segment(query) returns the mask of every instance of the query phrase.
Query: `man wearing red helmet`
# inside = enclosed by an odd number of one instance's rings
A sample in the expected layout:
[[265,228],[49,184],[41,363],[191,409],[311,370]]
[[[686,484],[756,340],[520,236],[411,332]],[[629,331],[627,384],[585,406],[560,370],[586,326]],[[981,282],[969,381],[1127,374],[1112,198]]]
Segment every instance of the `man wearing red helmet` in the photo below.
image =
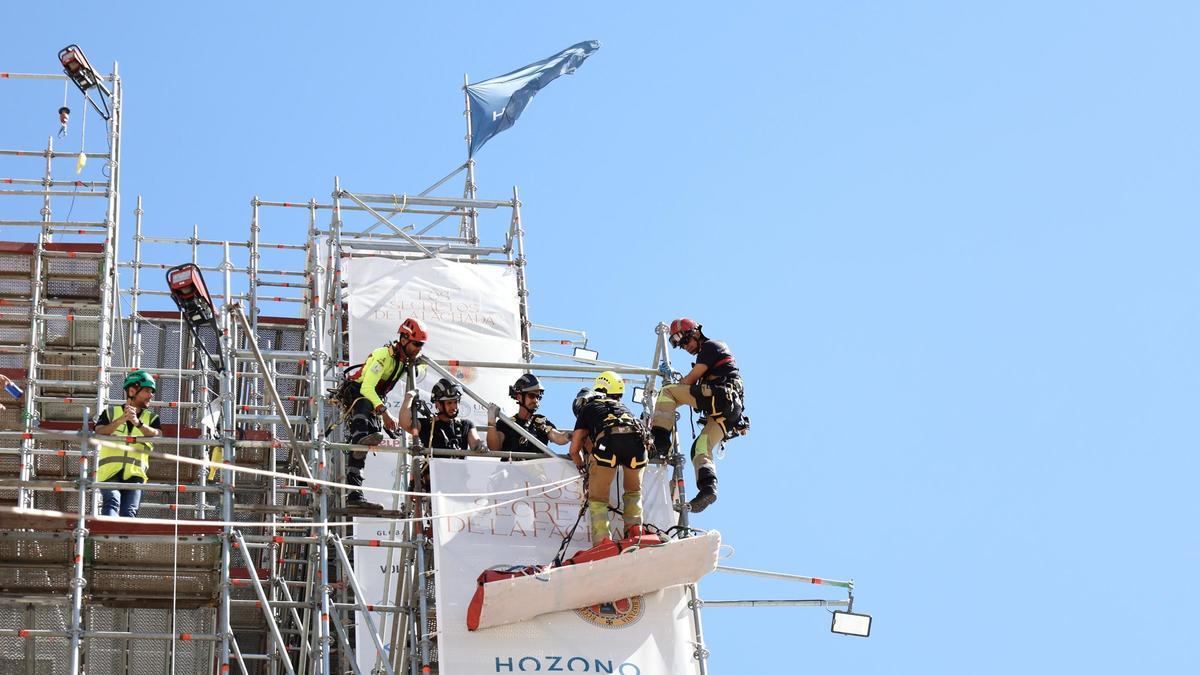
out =
[[689,318],[678,318],[671,323],[669,337],[672,346],[683,349],[697,358],[692,370],[678,383],[663,387],[656,402],[653,414],[651,431],[656,451],[663,456],[670,450],[676,408],[684,403],[705,414],[705,422],[702,432],[692,445],[691,454],[696,473],[697,494],[690,502],[691,512],[700,512],[717,500],[717,477],[712,454],[716,447],[730,436],[744,434],[749,425],[743,423],[743,386],[736,360],[725,343],[708,339],[702,332],[702,326]]
[[[389,344],[374,350],[363,365],[350,377],[345,396],[351,402],[347,433],[350,444],[373,446],[382,442],[382,429],[395,430],[396,423],[387,410],[384,400],[418,356],[427,338],[427,332],[416,318],[407,318],[399,326],[397,339]],[[360,487],[363,482],[362,471],[365,466],[367,451],[351,451],[347,462],[346,483]],[[347,493],[346,508],[380,510],[383,505],[365,500],[360,489]]]

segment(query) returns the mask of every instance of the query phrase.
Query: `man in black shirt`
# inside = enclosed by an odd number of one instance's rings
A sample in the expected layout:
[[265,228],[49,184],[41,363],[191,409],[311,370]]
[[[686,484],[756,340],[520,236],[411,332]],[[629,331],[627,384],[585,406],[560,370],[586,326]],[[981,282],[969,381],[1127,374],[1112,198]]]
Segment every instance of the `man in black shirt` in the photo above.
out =
[[[532,374],[523,374],[509,389],[509,395],[518,403],[519,409],[512,418],[515,423],[527,431],[544,444],[554,443],[563,446],[571,441],[570,434],[559,430],[545,416],[536,414],[544,391],[537,377]],[[487,446],[490,451],[515,452],[528,452],[534,450],[526,438],[511,427],[507,421],[499,420],[499,408],[493,404],[489,406],[488,415],[489,430],[486,435]]]
[[[647,456],[644,426],[619,400],[623,391],[623,384],[615,391],[620,380],[615,373],[607,371],[597,378],[597,390],[581,389],[571,407],[577,418],[569,453],[577,468],[588,468],[588,509],[593,546],[609,537],[609,491],[619,465],[622,469],[624,491],[621,500],[625,538],[642,534],[641,479]],[[586,463],[582,455],[584,448],[590,448],[590,455]]]
[[744,434],[748,427],[743,421],[743,386],[736,361],[725,343],[708,339],[703,333],[701,325],[688,318],[680,318],[671,323],[669,338],[672,346],[684,349],[698,359],[691,370],[678,384],[665,386],[660,393],[653,412],[651,433],[656,451],[664,456],[671,446],[671,433],[674,428],[676,407],[686,404],[705,414],[703,431],[692,445],[691,454],[696,473],[697,494],[690,502],[691,512],[700,512],[717,500],[717,476],[711,452],[729,436]]
[[432,418],[424,418],[414,422],[412,412],[412,401],[416,394],[415,390],[407,391],[404,397],[398,420],[401,428],[415,437],[417,445],[432,449],[476,450],[481,446],[474,424],[468,419],[458,419],[459,405],[462,395],[462,388],[457,384],[443,378],[434,385],[431,394],[437,414]]

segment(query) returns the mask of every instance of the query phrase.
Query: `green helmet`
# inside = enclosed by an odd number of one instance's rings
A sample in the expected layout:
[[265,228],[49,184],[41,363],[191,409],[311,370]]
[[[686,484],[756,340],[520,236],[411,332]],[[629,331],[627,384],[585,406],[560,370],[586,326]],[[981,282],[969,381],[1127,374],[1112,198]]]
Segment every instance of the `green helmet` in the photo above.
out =
[[123,388],[127,388],[131,386],[136,386],[140,388],[146,388],[157,389],[156,381],[150,374],[141,369],[130,372],[126,377],[123,384]]

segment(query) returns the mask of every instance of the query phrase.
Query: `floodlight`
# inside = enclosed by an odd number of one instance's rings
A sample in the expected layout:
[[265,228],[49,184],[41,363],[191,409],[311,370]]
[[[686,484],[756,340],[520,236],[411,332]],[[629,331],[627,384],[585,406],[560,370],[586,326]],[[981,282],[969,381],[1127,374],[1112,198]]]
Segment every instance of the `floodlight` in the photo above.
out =
[[193,328],[214,322],[215,311],[199,267],[193,263],[187,263],[168,269],[167,278],[171,296],[187,321]]
[[631,399],[634,404],[642,404],[644,399],[645,393],[644,388],[639,386],[635,386],[632,391],[631,395]]
[[869,615],[840,611],[833,611],[831,631],[839,634],[863,637],[869,637],[872,617]]
[[84,55],[81,49],[77,45],[71,44],[59,51],[60,62],[65,72],[81,91],[85,91],[90,88],[96,86],[101,79]]
[[580,347],[574,347],[573,354],[574,358],[589,360],[594,361],[598,359],[598,352],[596,351]]

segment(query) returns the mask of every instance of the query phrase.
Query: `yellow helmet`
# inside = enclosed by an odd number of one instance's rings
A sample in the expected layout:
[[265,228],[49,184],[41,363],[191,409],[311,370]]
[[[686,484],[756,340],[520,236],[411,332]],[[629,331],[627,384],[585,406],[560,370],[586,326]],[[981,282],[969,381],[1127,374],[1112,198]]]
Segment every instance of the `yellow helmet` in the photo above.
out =
[[596,378],[593,385],[594,390],[603,392],[609,395],[622,395],[624,391],[624,382],[616,372],[610,370],[601,372]]

